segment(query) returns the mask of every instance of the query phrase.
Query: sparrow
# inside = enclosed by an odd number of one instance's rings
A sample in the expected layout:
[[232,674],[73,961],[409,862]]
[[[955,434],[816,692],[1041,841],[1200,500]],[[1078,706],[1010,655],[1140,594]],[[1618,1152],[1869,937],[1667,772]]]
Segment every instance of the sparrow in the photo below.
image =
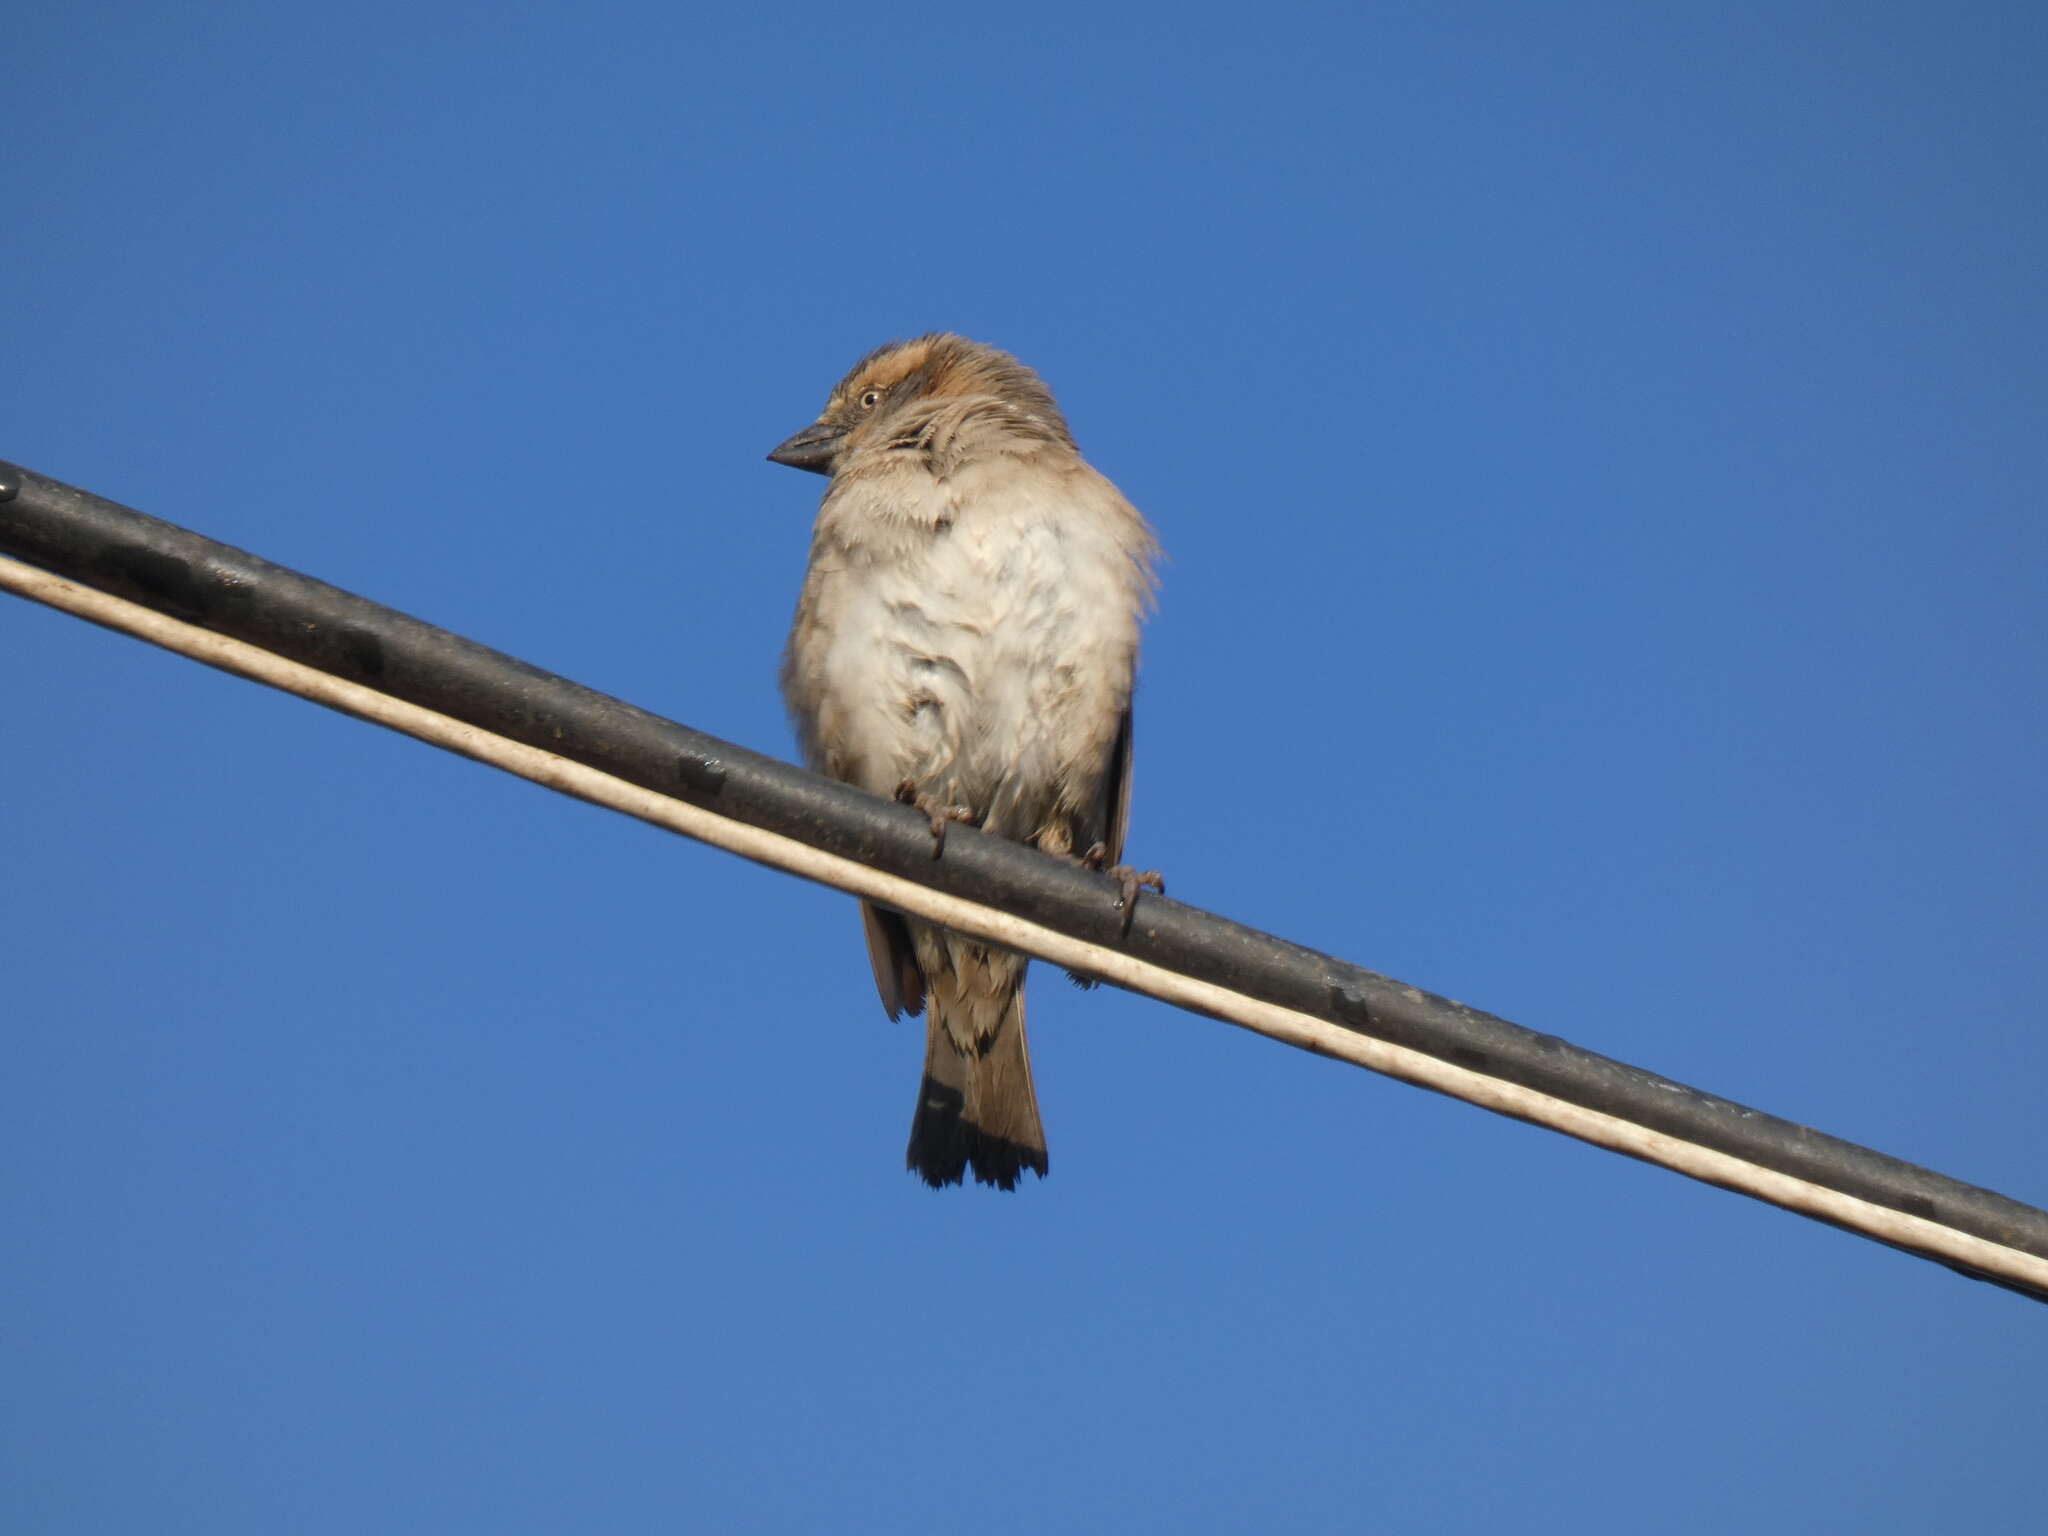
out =
[[[871,792],[916,804],[931,818],[936,858],[952,821],[1111,870],[1122,882],[1127,915],[1140,883],[1160,888],[1159,877],[1118,866],[1129,813],[1133,689],[1141,623],[1151,603],[1157,546],[1146,520],[1080,453],[1049,388],[1007,352],[937,332],[883,346],[857,362],[832,391],[820,416],[767,455],[772,462],[828,475],[780,680],[804,758],[813,769]],[[1049,1165],[1028,1053],[1024,1014],[1025,956],[866,902],[860,907],[875,983],[889,1017],[926,1013],[926,1054],[905,1164],[934,1189],[964,1180],[1014,1190],[1025,1168],[1044,1177]]]

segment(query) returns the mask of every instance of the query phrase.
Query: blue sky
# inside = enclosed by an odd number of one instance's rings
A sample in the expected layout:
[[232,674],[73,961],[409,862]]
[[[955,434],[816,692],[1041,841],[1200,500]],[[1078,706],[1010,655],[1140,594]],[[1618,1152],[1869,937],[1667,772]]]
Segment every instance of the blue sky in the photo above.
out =
[[[222,538],[739,743],[791,750],[773,679],[820,483],[762,462],[856,356],[886,338],[946,327],[1014,349],[1053,383],[1089,455],[1154,519],[1170,557],[1143,667],[1132,857],[1168,871],[1176,895],[1641,1065],[2035,1202],[2048,1203],[2043,640],[2048,557],[2048,26],[2037,6],[1643,5],[953,9],[68,5],[25,10],[10,27],[0,455]],[[1618,1531],[2036,1529],[2048,1336],[2038,1307],[1791,1216],[1135,998],[1036,979],[1032,1035],[1055,1172],[1017,1196],[923,1189],[900,1170],[920,1041],[876,1006],[850,902],[39,609],[0,600],[5,1073],[0,1073],[0,1527],[42,1533],[868,1529]]]

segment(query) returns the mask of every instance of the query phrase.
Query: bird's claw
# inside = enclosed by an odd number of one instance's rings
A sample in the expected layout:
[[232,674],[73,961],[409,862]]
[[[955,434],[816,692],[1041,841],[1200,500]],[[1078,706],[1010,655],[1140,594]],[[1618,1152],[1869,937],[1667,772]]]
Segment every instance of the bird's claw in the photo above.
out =
[[1104,843],[1096,842],[1081,857],[1081,862],[1087,867],[1106,874],[1117,883],[1119,890],[1118,906],[1123,913],[1122,935],[1127,938],[1131,932],[1139,890],[1148,888],[1164,896],[1165,887],[1163,875],[1157,870],[1140,871],[1124,864],[1108,865],[1108,850]]
[[938,860],[943,854],[948,826],[955,822],[971,822],[975,814],[970,807],[937,805],[919,795],[914,781],[906,778],[896,787],[895,798],[898,802],[916,808],[927,817],[933,841],[933,858]]
[[1165,895],[1164,876],[1156,870],[1138,871],[1127,865],[1116,865],[1104,871],[1119,884],[1119,905],[1123,913],[1122,936],[1128,938],[1132,930],[1139,889],[1146,888]]

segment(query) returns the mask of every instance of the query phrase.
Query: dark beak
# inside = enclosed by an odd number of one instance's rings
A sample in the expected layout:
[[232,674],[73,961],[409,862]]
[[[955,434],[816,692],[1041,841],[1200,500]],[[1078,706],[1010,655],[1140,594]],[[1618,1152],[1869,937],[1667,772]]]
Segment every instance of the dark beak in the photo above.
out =
[[766,456],[770,461],[791,467],[827,475],[832,473],[838,449],[847,428],[817,423],[790,437]]

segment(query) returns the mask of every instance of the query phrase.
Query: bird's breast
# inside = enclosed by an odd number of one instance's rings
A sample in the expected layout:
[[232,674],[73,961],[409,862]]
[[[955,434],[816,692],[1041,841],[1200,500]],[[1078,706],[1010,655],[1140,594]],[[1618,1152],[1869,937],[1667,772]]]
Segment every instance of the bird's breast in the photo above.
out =
[[1137,621],[1128,557],[1109,530],[1060,499],[1055,485],[1012,473],[1004,483],[901,486],[894,498],[835,496],[823,516],[790,656],[791,702],[820,765],[881,794],[912,778],[923,790],[984,811],[1000,794],[1028,784],[1052,788],[1095,768],[1129,693]]

